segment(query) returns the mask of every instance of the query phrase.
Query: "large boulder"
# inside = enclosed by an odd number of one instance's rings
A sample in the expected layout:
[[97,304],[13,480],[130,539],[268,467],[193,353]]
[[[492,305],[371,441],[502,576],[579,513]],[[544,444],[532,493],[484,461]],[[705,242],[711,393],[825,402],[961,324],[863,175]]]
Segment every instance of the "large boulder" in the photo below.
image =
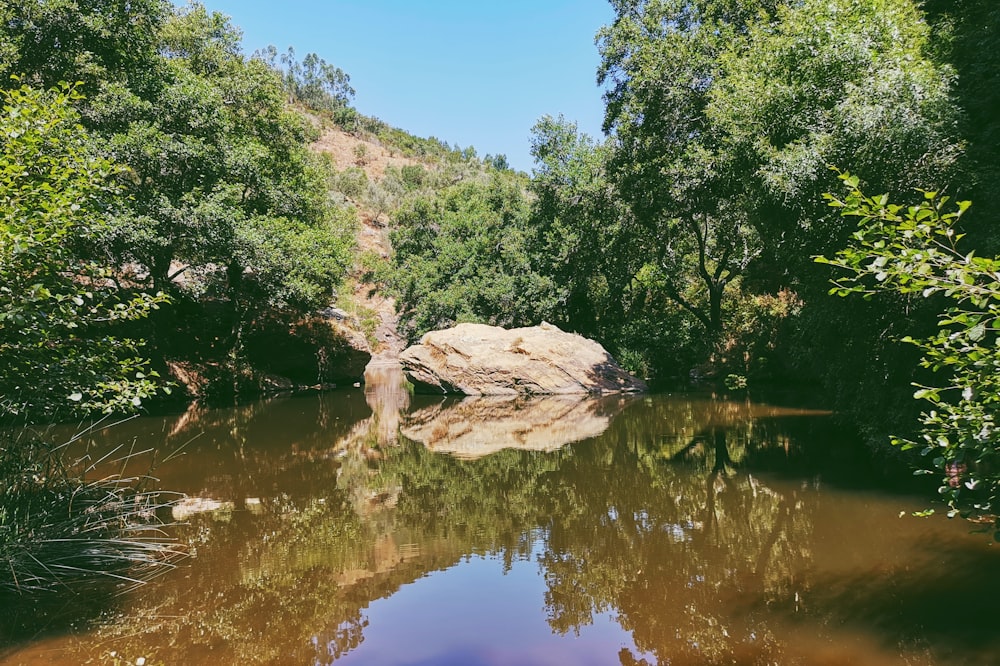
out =
[[645,391],[644,383],[625,372],[600,344],[575,334],[564,332],[552,325],[544,323],[539,326],[509,330],[481,324],[460,324],[450,329],[426,333],[418,344],[407,349],[399,356],[403,370],[418,392],[455,393],[474,395],[614,393]]

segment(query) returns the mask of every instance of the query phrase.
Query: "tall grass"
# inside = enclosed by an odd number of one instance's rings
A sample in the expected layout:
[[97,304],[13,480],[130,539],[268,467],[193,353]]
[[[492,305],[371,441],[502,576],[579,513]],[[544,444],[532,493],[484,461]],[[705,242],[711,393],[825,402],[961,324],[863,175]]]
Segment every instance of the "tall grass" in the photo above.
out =
[[[54,449],[23,431],[17,435],[0,434],[0,594],[24,597],[54,592],[91,593],[115,593],[131,589],[172,568],[185,554],[184,548],[167,534],[163,518],[181,496],[150,489],[152,477],[125,473],[138,454],[116,452],[95,461],[85,459],[67,462],[62,447]],[[98,473],[111,467],[119,471]]]

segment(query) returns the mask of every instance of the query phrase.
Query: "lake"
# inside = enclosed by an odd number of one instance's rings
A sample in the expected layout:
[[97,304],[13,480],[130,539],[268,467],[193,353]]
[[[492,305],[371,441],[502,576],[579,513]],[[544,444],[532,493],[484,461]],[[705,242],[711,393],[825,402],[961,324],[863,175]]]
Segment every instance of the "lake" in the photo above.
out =
[[194,408],[179,416],[138,418],[95,433],[80,441],[98,454],[116,445],[145,450],[161,487],[189,495],[174,511],[174,534],[191,552],[178,568],[72,626],[43,625],[0,648],[0,664],[396,664],[400,665],[711,664],[1000,664],[1000,637],[991,608],[1000,596],[1000,549],[966,522],[911,517],[927,496],[900,489],[882,463],[872,462],[827,413],[715,396],[653,395],[594,398],[466,399],[411,396],[400,387],[397,369],[374,370],[365,388],[266,400],[229,409]]

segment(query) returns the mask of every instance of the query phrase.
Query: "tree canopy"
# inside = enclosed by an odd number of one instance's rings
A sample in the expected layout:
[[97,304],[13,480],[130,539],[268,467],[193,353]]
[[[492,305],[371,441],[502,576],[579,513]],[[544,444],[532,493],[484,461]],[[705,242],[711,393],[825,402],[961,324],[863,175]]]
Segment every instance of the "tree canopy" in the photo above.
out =
[[[330,303],[352,262],[356,218],[352,209],[335,206],[327,193],[328,167],[309,147],[318,134],[309,120],[289,105],[283,74],[268,63],[242,55],[239,31],[227,18],[195,2],[180,8],[159,0],[123,3],[112,0],[82,3],[66,0],[17,0],[0,8],[0,78],[14,77],[34,91],[78,81],[58,106],[77,125],[61,140],[90,145],[95,181],[86,183],[82,174],[51,184],[52,205],[79,194],[81,205],[93,198],[84,186],[101,193],[100,222],[64,231],[77,263],[52,271],[75,284],[86,266],[99,266],[122,300],[151,299],[161,291],[177,302],[226,304],[231,332],[214,336],[223,358],[236,359],[242,354],[242,330],[263,312],[280,310],[292,319]],[[132,331],[150,339],[154,349],[175,345],[172,314]],[[36,144],[38,166],[66,153],[53,142]],[[303,75],[308,81],[334,71],[310,58]],[[10,271],[28,271],[18,279],[31,280],[29,268],[9,266]]]
[[394,287],[400,298],[402,332],[412,341],[427,331],[471,321],[510,327],[535,324],[553,314],[555,288],[551,280],[540,271],[533,253],[535,231],[529,223],[527,200],[520,179],[510,173],[494,172],[487,181],[467,181],[409,200],[394,214],[392,240],[395,256]]
[[0,407],[4,413],[36,418],[40,415],[68,416],[72,408],[109,410],[135,407],[156,389],[146,360],[142,359],[139,342],[116,334],[114,324],[142,317],[164,300],[162,295],[127,292],[114,288],[109,268],[88,255],[88,246],[108,223],[108,212],[118,191],[113,178],[121,170],[98,153],[72,106],[80,93],[66,85],[46,93],[25,86],[0,92],[0,280]]
[[866,180],[896,192],[913,182],[946,183],[962,148],[957,138],[957,110],[950,102],[951,70],[930,58],[929,29],[911,0],[803,2],[649,0],[615,3],[616,20],[598,34],[602,60],[598,80],[607,86],[605,127],[618,141],[610,172],[643,229],[655,239],[647,260],[662,277],[663,295],[680,304],[716,336],[724,329],[722,300],[728,288],[757,263],[768,262],[781,283],[792,284],[804,278],[801,267],[811,254],[844,241],[843,227],[816,203],[831,183],[827,165],[847,162]]

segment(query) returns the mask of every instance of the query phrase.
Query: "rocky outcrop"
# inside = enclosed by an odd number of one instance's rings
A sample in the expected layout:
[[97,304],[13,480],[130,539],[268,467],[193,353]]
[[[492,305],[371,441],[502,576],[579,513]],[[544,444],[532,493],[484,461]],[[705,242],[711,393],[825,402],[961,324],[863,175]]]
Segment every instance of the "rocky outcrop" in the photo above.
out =
[[622,410],[629,398],[624,396],[604,396],[599,398],[579,395],[517,396],[469,396],[457,402],[449,401],[419,409],[404,416],[399,432],[404,437],[423,444],[430,450],[464,459],[475,459],[509,448],[534,451],[554,451],[570,443],[599,436],[607,429],[612,419]]
[[[234,363],[218,351],[197,340],[186,347],[184,341],[176,344],[174,357],[164,359],[165,368],[171,379],[182,388],[186,399],[214,401],[239,396],[244,398],[309,389],[348,385],[361,381],[372,355],[363,335],[345,323],[327,315],[305,318],[291,324],[278,314],[262,317],[245,331],[243,353],[240,363]],[[201,327],[212,335],[201,334],[201,339],[222,338],[229,334],[228,322],[205,315]]]
[[452,393],[471,395],[560,394],[637,392],[646,390],[644,384],[623,370],[600,344],[575,334],[564,332],[552,325],[544,323],[540,326],[507,330],[502,328],[478,324],[461,324],[449,329],[427,333],[418,344],[405,350],[399,357],[405,374],[419,392]]
[[314,386],[347,385],[360,381],[372,356],[364,337],[348,322],[342,321],[324,311],[321,316],[306,318],[290,326],[279,319],[258,326],[246,335],[246,353],[248,362],[259,373],[287,378],[293,386],[302,387]]

